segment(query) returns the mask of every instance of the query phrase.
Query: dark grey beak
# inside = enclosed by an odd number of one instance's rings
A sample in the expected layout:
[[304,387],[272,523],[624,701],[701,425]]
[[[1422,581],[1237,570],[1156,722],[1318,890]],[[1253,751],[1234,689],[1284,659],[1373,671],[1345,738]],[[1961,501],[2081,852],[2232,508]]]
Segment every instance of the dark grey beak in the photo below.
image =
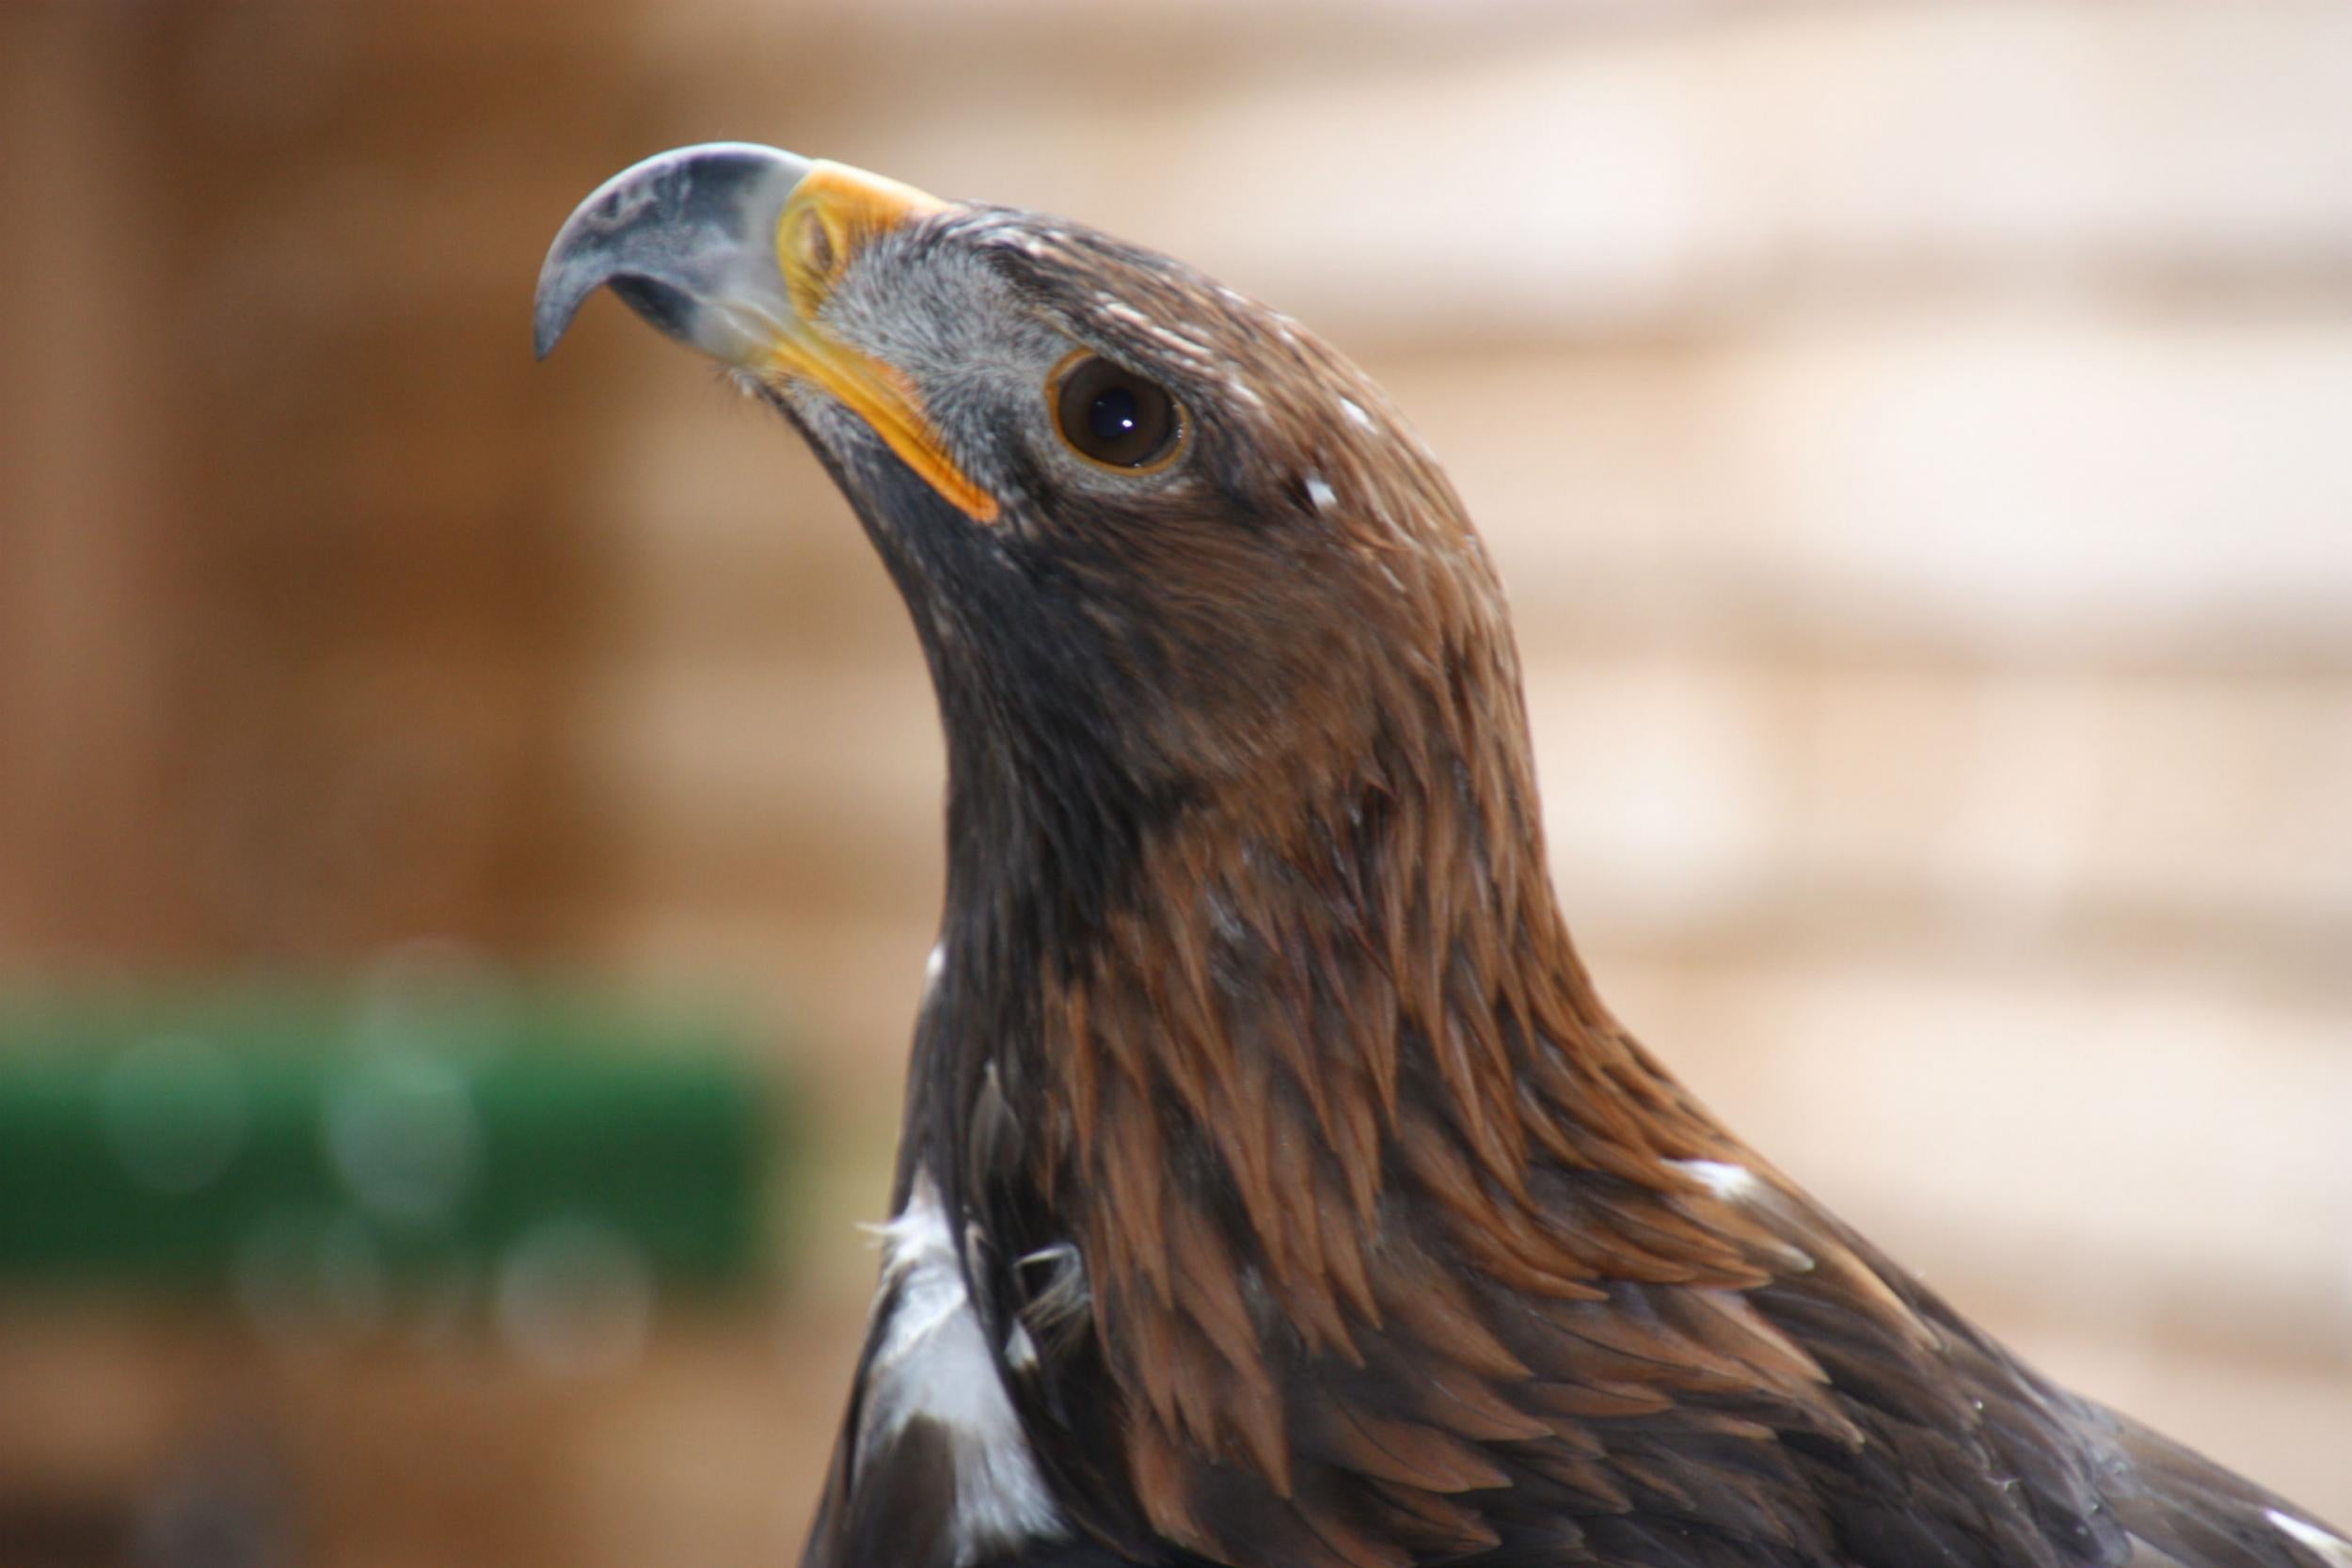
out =
[[534,308],[534,351],[542,359],[552,350],[589,294],[606,285],[658,330],[731,363],[757,342],[772,341],[791,315],[776,251],[776,231],[785,205],[813,163],[788,152],[746,143],[713,143],[672,150],[639,163],[607,181],[572,213],[554,241],[539,277]]

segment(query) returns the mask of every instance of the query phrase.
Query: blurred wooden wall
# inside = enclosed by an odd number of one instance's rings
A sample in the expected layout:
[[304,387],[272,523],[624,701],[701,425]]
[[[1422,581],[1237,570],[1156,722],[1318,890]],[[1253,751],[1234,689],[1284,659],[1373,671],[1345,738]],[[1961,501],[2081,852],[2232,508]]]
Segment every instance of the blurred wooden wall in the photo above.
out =
[[[775,1561],[812,1497],[873,1263],[849,1222],[879,1216],[909,1018],[937,909],[938,743],[904,612],[809,456],[702,367],[599,301],[548,367],[527,359],[528,292],[554,224],[605,173],[664,145],[746,136],[866,165],[942,192],[1053,208],[1171,249],[1295,312],[1368,364],[1413,416],[1486,528],[1518,607],[1559,877],[1613,1005],[1761,1148],[2035,1358],[2341,1520],[2352,1519],[2352,12],[2332,5],[1877,4],[1081,8],[1060,2],[213,3],[0,11],[0,182],[15,242],[1,248],[0,968],[358,959],[391,941],[453,935],[502,958],[751,993],[771,1004],[816,1103],[819,1186],[785,1330],[686,1324],[595,1396],[387,1365],[272,1371],[329,1484],[328,1561],[636,1562],[686,1540],[700,1562]],[[353,1477],[453,1433],[497,1433],[517,1518],[479,1468],[377,1497]],[[109,1368],[113,1338],[74,1333],[81,1367]]]
[[579,392],[532,374],[522,321],[547,221],[564,212],[586,149],[620,155],[631,100],[606,82],[623,45],[608,5],[372,7],[223,1],[128,7],[16,6],[0,14],[11,241],[4,251],[7,570],[1,575],[0,961],[14,967],[345,963],[411,936],[455,937],[516,958],[542,952],[595,846],[575,808],[565,739],[592,591],[558,482],[586,444]]

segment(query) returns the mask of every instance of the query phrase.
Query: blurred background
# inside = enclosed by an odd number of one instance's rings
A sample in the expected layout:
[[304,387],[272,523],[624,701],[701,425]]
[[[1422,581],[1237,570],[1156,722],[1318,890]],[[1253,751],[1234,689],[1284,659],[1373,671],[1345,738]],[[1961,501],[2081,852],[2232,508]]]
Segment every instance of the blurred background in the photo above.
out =
[[680,142],[751,137],[861,164],[941,192],[1057,209],[1178,253],[1316,325],[1382,378],[1452,467],[1515,594],[1563,894],[1613,1006],[1762,1148],[2034,1359],[2339,1520],[2352,1520],[2352,11],[2337,4],[1634,3],[1090,7],[1065,0],[10,0],[0,8],[0,1568],[775,1564],[798,1550],[871,1285],[908,1027],[937,910],[940,754],[919,657],[884,578],[805,451],[700,364],[599,301],[548,367],[527,353],[534,271],[570,205],[625,162]]

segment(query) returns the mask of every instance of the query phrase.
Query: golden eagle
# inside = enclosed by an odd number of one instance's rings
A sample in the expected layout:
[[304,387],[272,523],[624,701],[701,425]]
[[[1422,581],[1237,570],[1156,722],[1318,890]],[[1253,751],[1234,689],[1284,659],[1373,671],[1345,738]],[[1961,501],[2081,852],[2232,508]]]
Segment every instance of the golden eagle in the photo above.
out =
[[1058,219],[940,199],[847,166],[732,143],[665,153],[612,179],[561,230],[538,286],[539,351],[605,286],[662,331],[732,366],[807,438],[850,499],[910,607],[936,689],[950,760],[942,957],[920,1010],[881,1288],[807,1560],[813,1568],[1224,1563],[1236,1568],[2352,1568],[2352,1547],[2308,1514],[2033,1372],[1750,1150],[1681,1088],[1603,1006],[1569,942],[1548,875],[1514,643],[1498,579],[1449,482],[1376,387],[1298,324],[1174,261]]

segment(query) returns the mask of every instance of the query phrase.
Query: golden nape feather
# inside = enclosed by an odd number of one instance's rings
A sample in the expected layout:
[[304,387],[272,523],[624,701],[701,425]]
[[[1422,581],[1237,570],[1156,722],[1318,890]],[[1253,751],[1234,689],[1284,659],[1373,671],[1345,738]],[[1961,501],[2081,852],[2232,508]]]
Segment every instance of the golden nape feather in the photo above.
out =
[[662,331],[733,366],[809,439],[904,593],[936,687],[950,768],[941,962],[916,1022],[903,1144],[870,1332],[806,1560],[812,1568],[1228,1563],[1235,1568],[1394,1568],[1434,1562],[1669,1568],[2352,1568],[2352,1546],[2309,1514],[2035,1374],[1792,1185],[1685,1093],[1601,1005],[1570,943],[1548,877],[1516,655],[1498,581],[1454,489],[1377,388],[1298,325],[1175,261],[1057,219],[933,198],[844,166],[733,143],[668,153],[614,177],[564,225],[541,277],[540,350],[605,286]]

